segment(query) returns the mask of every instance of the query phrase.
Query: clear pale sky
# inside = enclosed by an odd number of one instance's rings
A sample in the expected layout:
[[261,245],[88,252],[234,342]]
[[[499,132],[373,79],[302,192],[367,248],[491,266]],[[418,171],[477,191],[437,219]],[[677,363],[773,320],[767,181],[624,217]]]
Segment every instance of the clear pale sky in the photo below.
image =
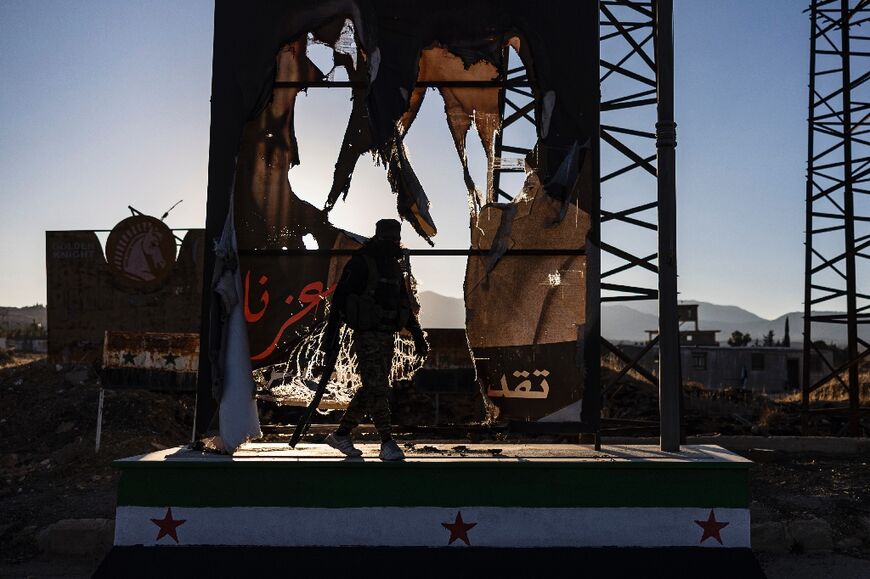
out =
[[[185,199],[166,221],[173,228],[203,226],[207,175],[213,3],[206,1],[133,1],[2,0],[0,8],[0,305],[28,305],[45,301],[44,231],[68,229],[108,229],[129,214],[128,205],[158,216],[179,199]],[[675,0],[678,146],[679,268],[681,298],[739,305],[768,318],[802,308],[804,191],[809,23],[799,0]],[[467,208],[460,167],[443,118],[440,96],[430,90],[420,117],[408,136],[413,164],[433,200],[433,214],[439,227],[439,247],[467,247]],[[350,107],[346,92],[313,91],[299,99],[296,122],[303,164],[290,172],[291,184],[300,196],[322,206]],[[367,235],[377,216],[396,212],[383,170],[362,158],[347,203],[333,211],[333,222]],[[461,275],[444,275],[446,258],[428,258],[430,263],[414,265],[423,288],[454,296],[461,295]],[[480,175],[482,153],[473,149],[468,152]]]

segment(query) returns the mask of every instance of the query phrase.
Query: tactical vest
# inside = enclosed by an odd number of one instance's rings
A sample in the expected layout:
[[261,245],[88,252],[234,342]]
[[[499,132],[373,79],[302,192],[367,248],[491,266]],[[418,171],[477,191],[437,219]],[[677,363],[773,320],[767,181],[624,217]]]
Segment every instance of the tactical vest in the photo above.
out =
[[347,296],[345,316],[347,325],[355,331],[373,331],[396,332],[405,327],[411,313],[409,305],[402,300],[402,285],[404,281],[401,271],[397,266],[393,275],[382,275],[377,266],[377,262],[372,256],[363,254],[368,273],[366,286],[362,294],[351,294]]

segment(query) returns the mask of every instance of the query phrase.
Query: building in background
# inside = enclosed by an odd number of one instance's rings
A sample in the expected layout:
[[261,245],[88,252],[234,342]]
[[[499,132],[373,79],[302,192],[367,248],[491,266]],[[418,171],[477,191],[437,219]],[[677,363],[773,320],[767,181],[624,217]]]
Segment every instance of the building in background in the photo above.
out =
[[[758,340],[751,344],[748,338],[743,345],[719,345],[717,337],[718,330],[701,330],[697,304],[680,304],[678,314],[681,325],[687,323],[692,325],[692,329],[680,329],[680,354],[682,383],[697,382],[711,389],[739,388],[761,393],[779,393],[799,390],[801,386],[801,372],[803,356],[802,345],[791,347],[788,320],[786,322],[784,340],[774,343],[772,331],[764,340],[764,345],[760,345]],[[815,381],[823,378],[834,364],[834,352],[829,349],[822,349],[823,358],[813,356],[811,380]],[[658,374],[658,346],[653,346],[639,364],[654,374]],[[639,355],[644,346],[623,344],[622,348],[631,358]],[[655,339],[658,331],[648,331],[649,340]]]
[[[678,319],[680,326],[680,344],[690,346],[718,346],[717,334],[721,330],[700,330],[699,323],[698,304],[681,304],[677,306],[678,310]],[[653,340],[658,334],[658,329],[654,330],[646,330],[649,341]],[[684,329],[683,324],[687,322],[694,324],[694,329]]]

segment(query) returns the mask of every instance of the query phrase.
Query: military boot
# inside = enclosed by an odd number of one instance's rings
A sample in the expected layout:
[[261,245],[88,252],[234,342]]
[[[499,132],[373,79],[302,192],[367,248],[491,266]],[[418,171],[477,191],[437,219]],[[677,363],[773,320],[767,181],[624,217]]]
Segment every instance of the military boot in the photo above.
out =
[[401,461],[405,459],[404,453],[398,445],[393,439],[382,442],[379,457],[382,461]]
[[352,439],[350,435],[340,435],[333,433],[326,437],[324,442],[329,446],[341,452],[348,457],[358,457],[362,455],[362,451],[354,447]]

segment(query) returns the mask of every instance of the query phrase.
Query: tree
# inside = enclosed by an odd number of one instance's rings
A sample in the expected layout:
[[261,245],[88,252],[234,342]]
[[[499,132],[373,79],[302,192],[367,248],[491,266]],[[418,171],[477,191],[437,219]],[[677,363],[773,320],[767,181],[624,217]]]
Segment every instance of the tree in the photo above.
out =
[[789,324],[789,320],[786,316],[785,323],[785,333],[784,337],[782,341],[782,347],[791,347],[790,335]]
[[752,339],[749,333],[744,334],[741,331],[735,330],[727,341],[728,345],[732,347],[744,347],[748,345]]
[[772,347],[776,344],[774,339],[775,333],[773,330],[769,330],[767,334],[764,335],[762,345],[764,347]]

